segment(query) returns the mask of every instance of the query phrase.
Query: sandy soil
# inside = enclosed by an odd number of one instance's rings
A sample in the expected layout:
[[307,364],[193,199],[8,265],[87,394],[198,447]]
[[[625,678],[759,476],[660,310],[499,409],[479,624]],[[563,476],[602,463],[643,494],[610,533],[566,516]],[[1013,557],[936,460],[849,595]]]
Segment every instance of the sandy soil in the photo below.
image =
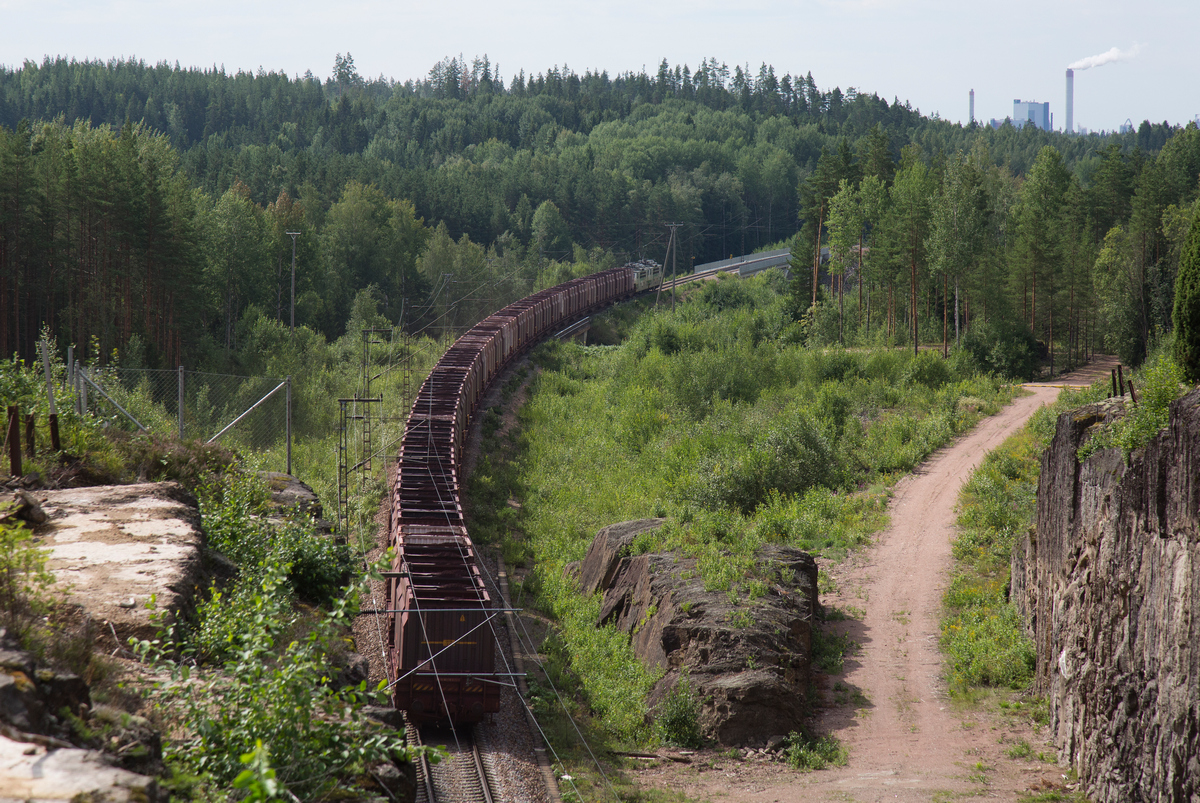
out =
[[[938,647],[940,601],[948,580],[958,490],[986,454],[1017,430],[1040,406],[1053,402],[1064,385],[1082,385],[1109,372],[1108,360],[1056,382],[1025,386],[1029,392],[935,455],[897,485],[890,508],[891,524],[870,548],[839,564],[821,564],[837,585],[835,592],[822,594],[822,602],[853,615],[839,625],[861,648],[846,661],[844,674],[823,683],[826,704],[818,719],[819,732],[836,736],[850,751],[847,767],[804,774],[795,772],[782,763],[734,759],[718,753],[696,754],[690,764],[662,763],[633,772],[646,785],[672,788],[698,800],[759,801],[861,801],[1015,800],[1023,792],[1064,788],[1063,769],[1035,758],[1040,754],[1053,761],[1053,749],[1033,728],[1030,718],[990,704],[959,710],[949,698],[943,676],[943,659]],[[1006,754],[1021,739],[1031,746],[1033,756],[1015,759]]]

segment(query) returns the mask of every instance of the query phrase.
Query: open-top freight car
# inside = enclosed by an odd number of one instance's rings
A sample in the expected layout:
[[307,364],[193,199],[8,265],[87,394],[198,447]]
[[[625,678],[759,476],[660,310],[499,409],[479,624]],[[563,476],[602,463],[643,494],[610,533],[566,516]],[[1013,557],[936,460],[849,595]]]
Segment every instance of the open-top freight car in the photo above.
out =
[[389,539],[395,551],[388,589],[389,669],[393,703],[419,721],[475,722],[498,710],[501,684],[510,684],[512,679],[496,671],[493,618],[498,615],[476,564],[474,547],[466,530],[460,498],[459,461],[471,418],[488,385],[512,359],[531,346],[598,309],[634,294],[636,268],[624,266],[576,279],[517,301],[482,321],[457,340],[433,368],[414,399],[401,443],[398,472],[393,493]]

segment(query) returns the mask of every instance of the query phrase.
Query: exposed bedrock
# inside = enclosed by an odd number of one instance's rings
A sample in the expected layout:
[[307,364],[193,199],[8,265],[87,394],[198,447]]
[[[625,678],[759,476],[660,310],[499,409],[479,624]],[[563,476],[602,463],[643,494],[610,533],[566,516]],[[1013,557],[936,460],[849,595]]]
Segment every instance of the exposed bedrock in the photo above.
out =
[[1092,430],[1107,419],[1125,414],[1123,402],[1110,399],[1059,416],[1055,438],[1042,459],[1035,531],[1015,547],[1013,558],[1013,596],[1037,645],[1037,688],[1049,697],[1052,725],[1059,750],[1077,771],[1090,797],[1101,803],[1136,801],[1183,803],[1200,800],[1200,387],[1172,404],[1169,426],[1125,463],[1119,450],[1102,450],[1080,464],[1075,454]]
[[128,638],[154,639],[158,626],[147,603],[154,599],[156,607],[172,616],[191,605],[197,591],[211,582],[196,499],[175,482],[165,482],[118,486],[99,486],[39,492],[35,495],[49,519],[34,531],[40,547],[49,551],[47,568],[55,575],[57,586],[67,594],[67,601],[79,606],[99,625],[98,636],[116,642],[107,648],[125,647]]
[[579,585],[584,594],[603,592],[599,624],[611,624],[629,633],[637,654],[646,667],[665,671],[651,694],[651,705],[658,703],[685,674],[701,705],[699,722],[703,735],[727,746],[756,745],[799,728],[808,704],[812,626],[817,607],[817,567],[811,555],[793,548],[771,547],[760,553],[757,576],[766,580],[766,594],[754,600],[733,600],[725,591],[706,591],[694,560],[667,554],[632,554],[631,549],[637,534],[663,525],[661,518],[616,524],[599,531],[579,569]]

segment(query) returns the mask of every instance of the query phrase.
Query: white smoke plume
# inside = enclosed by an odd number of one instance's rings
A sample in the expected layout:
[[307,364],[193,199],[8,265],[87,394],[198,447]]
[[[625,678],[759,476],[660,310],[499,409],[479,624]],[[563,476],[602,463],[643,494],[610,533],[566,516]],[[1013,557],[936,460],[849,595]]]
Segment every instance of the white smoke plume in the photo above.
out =
[[1131,50],[1123,51],[1115,46],[1106,52],[1079,60],[1069,65],[1067,69],[1078,70],[1084,70],[1117,61],[1125,61],[1134,58],[1140,50],[1140,46],[1135,44]]

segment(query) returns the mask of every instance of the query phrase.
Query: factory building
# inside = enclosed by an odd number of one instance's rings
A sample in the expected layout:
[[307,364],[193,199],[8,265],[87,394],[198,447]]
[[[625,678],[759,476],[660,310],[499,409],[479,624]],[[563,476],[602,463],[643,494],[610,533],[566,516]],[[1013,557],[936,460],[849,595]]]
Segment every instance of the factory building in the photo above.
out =
[[1012,119],[1014,126],[1021,127],[1026,124],[1031,124],[1040,129],[1046,131],[1051,130],[1052,120],[1048,102],[1043,103],[1023,101],[1019,99],[1014,99],[1014,103]]

